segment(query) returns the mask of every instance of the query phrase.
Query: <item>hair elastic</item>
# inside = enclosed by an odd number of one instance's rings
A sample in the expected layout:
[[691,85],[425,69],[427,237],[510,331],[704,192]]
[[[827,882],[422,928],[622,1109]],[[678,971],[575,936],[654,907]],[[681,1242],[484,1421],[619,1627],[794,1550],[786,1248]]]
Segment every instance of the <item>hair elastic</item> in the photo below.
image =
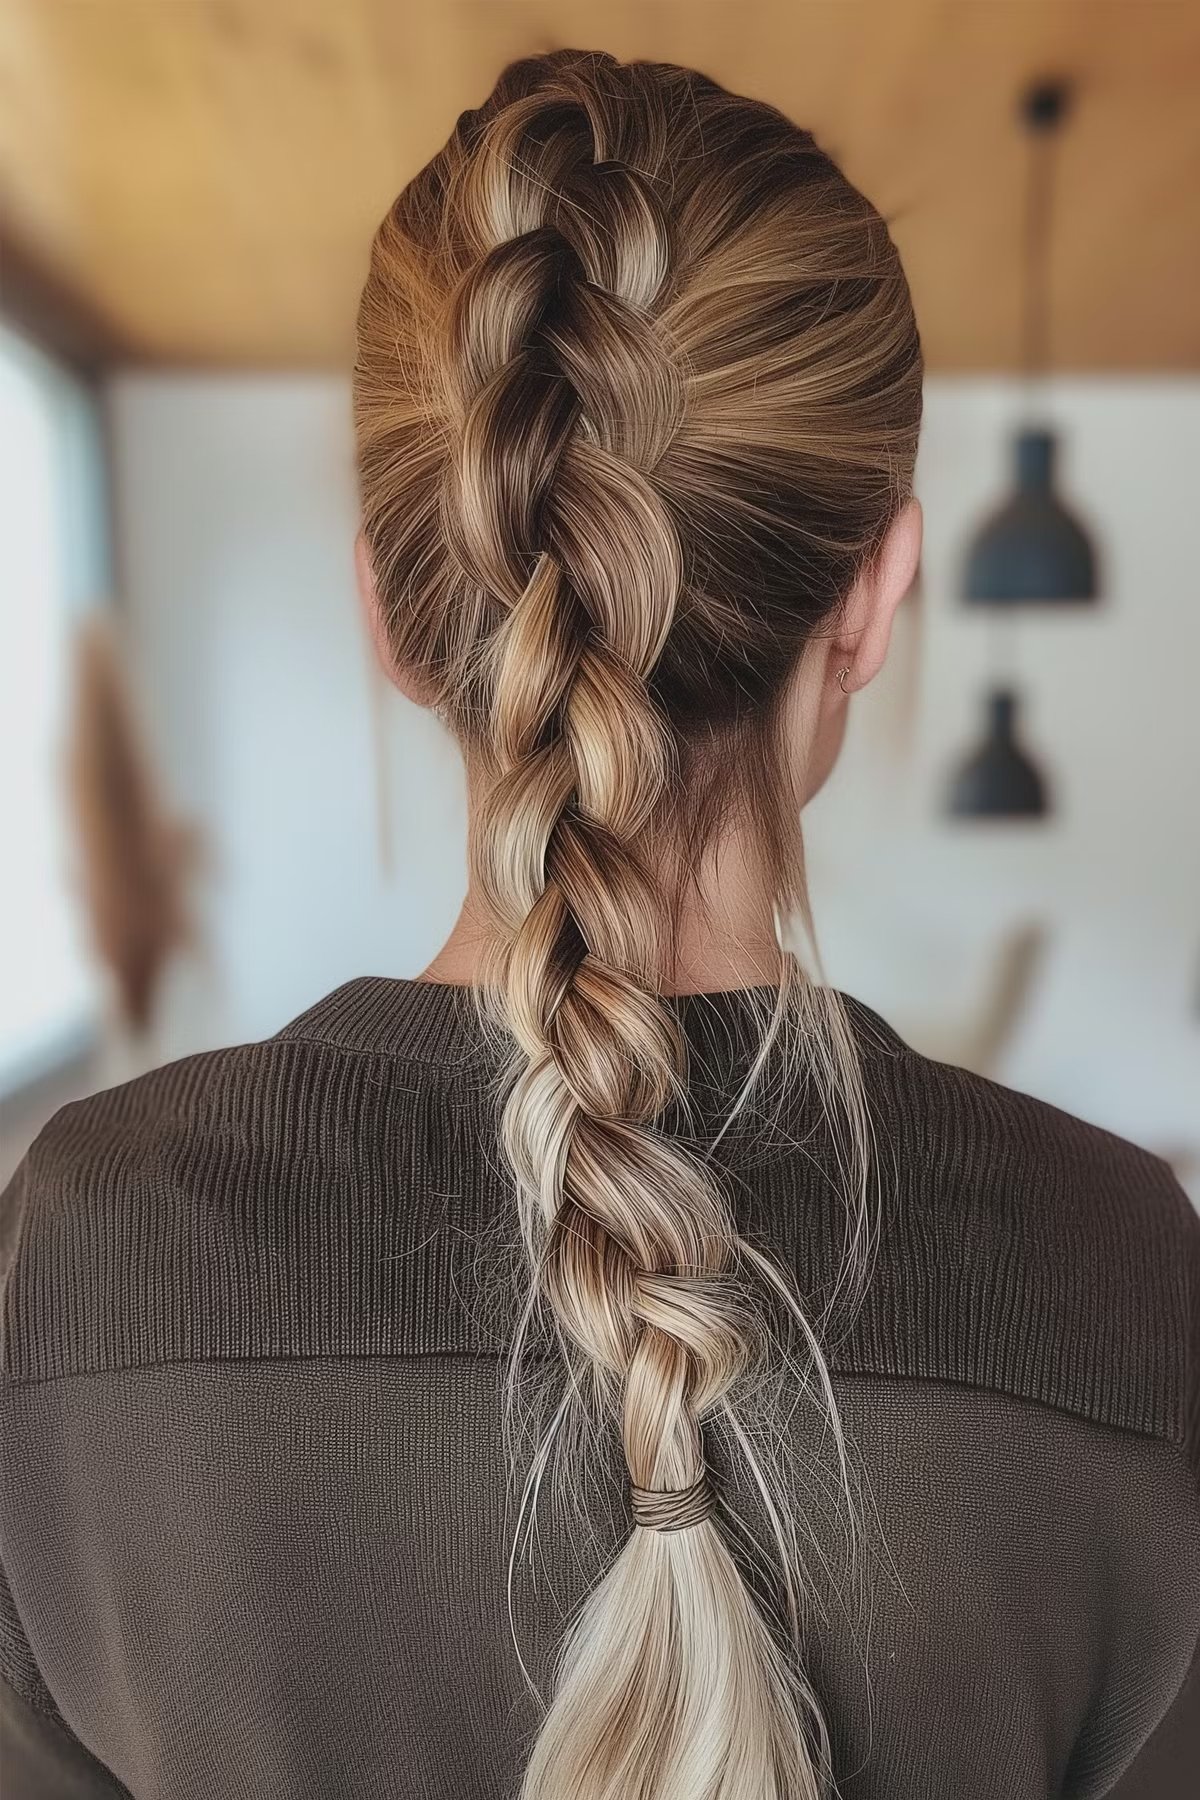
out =
[[658,1490],[642,1488],[634,1484],[630,1485],[631,1510],[634,1523],[643,1529],[665,1532],[681,1531],[704,1522],[711,1516],[715,1506],[715,1497],[706,1472],[702,1472],[697,1481],[687,1488],[672,1490]]

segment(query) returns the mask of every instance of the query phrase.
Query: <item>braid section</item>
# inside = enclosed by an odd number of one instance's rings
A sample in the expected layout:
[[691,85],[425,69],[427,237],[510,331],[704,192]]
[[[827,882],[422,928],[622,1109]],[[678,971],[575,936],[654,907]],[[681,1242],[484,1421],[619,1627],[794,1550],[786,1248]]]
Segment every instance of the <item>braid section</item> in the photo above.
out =
[[[523,1392],[522,1340],[535,1317],[561,1350],[565,1394],[529,1471],[526,1504],[534,1504],[552,1452],[577,1469],[603,1438],[624,1449],[630,1534],[566,1636],[552,1700],[529,1762],[523,1800],[819,1800],[832,1786],[828,1739],[804,1669],[803,1625],[821,1598],[802,1549],[828,1488],[844,1498],[853,1541],[857,1507],[823,1346],[861,1298],[874,1250],[871,1183],[878,1164],[853,1025],[838,995],[783,942],[797,924],[814,953],[799,818],[841,718],[826,664],[848,625],[847,605],[910,497],[921,405],[921,349],[902,267],[884,221],[810,136],[774,109],[675,66],[565,49],[513,63],[397,198],[377,232],[359,313],[354,408],[365,544],[388,657],[463,745],[469,781],[471,881],[462,939],[483,926],[472,980],[508,1051],[502,1125],[532,1280],[509,1378],[510,1401]],[[844,1260],[811,1325],[788,1272],[740,1234],[714,1164],[673,1127],[699,1096],[679,1013],[663,994],[687,956],[692,915],[711,938],[708,852],[739,873],[753,937],[738,966],[770,969],[750,1008],[763,1030],[731,1115],[752,1098],[765,1116],[768,1048],[784,1042],[782,1079],[810,1084],[822,1165],[848,1201]],[[788,1415],[801,1398],[816,1403],[838,1470],[799,1467]],[[738,1515],[719,1451],[749,1480],[754,1521]]]
[[442,505],[446,537],[464,580],[504,611],[478,676],[490,770],[473,853],[494,936],[492,991],[521,1056],[502,1122],[538,1288],[581,1386],[601,1410],[618,1415],[637,1521],[625,1548],[578,1620],[565,1647],[557,1692],[529,1765],[524,1800],[781,1800],[819,1792],[802,1717],[805,1696],[755,1609],[714,1518],[703,1425],[723,1404],[750,1357],[755,1334],[730,1279],[739,1245],[726,1202],[701,1165],[651,1129],[687,1074],[677,1020],[655,993],[666,907],[651,872],[646,837],[670,779],[674,744],[648,687],[672,628],[684,583],[681,543],[651,477],[681,420],[682,384],[650,316],[671,265],[666,226],[644,182],[605,156],[584,114],[562,111],[555,130],[543,107],[506,111],[471,168],[481,258],[462,279],[451,308],[450,407],[458,442]]

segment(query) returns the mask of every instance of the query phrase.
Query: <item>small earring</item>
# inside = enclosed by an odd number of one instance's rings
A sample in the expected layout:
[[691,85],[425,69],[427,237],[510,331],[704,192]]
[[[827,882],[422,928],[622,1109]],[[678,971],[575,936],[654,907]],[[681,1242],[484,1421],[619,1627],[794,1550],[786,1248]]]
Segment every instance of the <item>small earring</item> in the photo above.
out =
[[850,673],[850,666],[844,666],[836,672],[836,678],[840,688],[843,693],[847,693],[846,680]]

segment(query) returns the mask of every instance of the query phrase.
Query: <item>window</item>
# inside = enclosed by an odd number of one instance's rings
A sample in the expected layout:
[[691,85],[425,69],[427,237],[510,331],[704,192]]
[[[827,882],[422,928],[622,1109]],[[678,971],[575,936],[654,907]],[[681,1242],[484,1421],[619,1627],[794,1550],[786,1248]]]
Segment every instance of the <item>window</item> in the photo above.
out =
[[86,1046],[96,1022],[99,992],[73,887],[63,788],[62,749],[69,688],[71,628],[84,609],[104,599],[108,580],[100,441],[94,398],[84,383],[16,333],[0,325],[0,841],[3,847],[0,881],[0,1096],[25,1086]]

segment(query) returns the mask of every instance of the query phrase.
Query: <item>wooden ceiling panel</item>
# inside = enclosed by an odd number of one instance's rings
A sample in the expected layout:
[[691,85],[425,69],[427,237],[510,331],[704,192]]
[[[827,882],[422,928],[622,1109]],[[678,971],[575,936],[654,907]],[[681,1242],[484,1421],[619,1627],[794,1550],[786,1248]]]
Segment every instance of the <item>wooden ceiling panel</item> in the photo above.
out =
[[269,367],[345,365],[371,231],[395,192],[445,138],[458,112],[479,101],[508,57],[567,43],[693,64],[734,88],[769,100],[812,129],[890,218],[908,268],[931,367],[947,370],[1011,369],[1016,361],[1023,147],[1014,123],[1015,96],[1034,75],[1064,72],[1078,82],[1078,107],[1063,145],[1052,272],[1054,362],[1087,371],[1200,368],[1200,7],[1195,0],[602,0],[42,0],[0,0],[0,221],[22,258],[104,324],[114,358],[179,364]]

